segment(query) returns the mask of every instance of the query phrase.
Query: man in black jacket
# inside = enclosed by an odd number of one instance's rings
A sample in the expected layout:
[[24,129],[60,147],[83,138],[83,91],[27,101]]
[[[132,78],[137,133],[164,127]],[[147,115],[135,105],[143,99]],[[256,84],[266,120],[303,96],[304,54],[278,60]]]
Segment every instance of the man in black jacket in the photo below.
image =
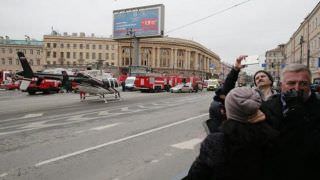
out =
[[224,101],[225,97],[235,86],[236,81],[237,81],[240,70],[245,66],[241,65],[241,61],[245,59],[248,55],[240,55],[236,60],[235,64],[228,75],[223,86],[218,88],[215,92],[215,95],[212,102],[211,103],[209,109],[209,119],[205,122],[204,126],[207,131],[210,131],[207,133],[210,133],[219,132],[219,128],[221,124],[225,119],[226,121],[226,115],[224,105]]
[[286,66],[283,70],[281,80],[281,94],[274,95],[267,101],[262,104],[262,109],[266,115],[267,121],[273,128],[277,129],[280,133],[275,145],[269,152],[269,156],[266,157],[265,172],[265,179],[288,179],[292,180],[297,179],[320,179],[320,174],[318,168],[320,160],[320,100],[317,94],[311,91],[310,87],[311,83],[311,72],[306,66],[299,64],[293,64]]

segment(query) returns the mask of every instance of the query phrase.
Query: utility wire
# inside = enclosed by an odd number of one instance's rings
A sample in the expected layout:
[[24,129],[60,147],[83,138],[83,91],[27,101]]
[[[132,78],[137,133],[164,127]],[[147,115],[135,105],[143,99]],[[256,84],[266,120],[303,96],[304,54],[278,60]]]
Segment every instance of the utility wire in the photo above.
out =
[[239,3],[227,8],[214,13],[202,18],[196,20],[189,23],[176,28],[168,31],[164,34],[168,34],[175,31],[183,28],[188,26],[199,22],[209,18],[216,15],[220,14],[231,9],[244,4],[250,2],[248,1],[253,1],[251,0],[245,0],[247,1],[242,1],[244,2]]

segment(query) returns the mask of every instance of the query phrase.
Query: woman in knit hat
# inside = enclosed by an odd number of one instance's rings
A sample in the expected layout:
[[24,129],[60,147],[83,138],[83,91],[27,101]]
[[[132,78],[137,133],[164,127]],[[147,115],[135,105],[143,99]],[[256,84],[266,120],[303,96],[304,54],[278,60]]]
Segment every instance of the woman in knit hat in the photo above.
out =
[[236,179],[257,180],[262,178],[262,166],[265,157],[265,153],[272,144],[272,140],[278,135],[277,131],[271,128],[265,121],[265,115],[259,110],[262,100],[258,92],[252,88],[240,87],[230,91],[225,100],[225,105],[227,116],[227,120],[222,125],[221,132],[210,134],[208,135],[201,145],[200,154],[193,163],[188,174],[184,179],[187,180],[192,179],[202,180],[218,179],[220,180],[229,179],[227,180]]

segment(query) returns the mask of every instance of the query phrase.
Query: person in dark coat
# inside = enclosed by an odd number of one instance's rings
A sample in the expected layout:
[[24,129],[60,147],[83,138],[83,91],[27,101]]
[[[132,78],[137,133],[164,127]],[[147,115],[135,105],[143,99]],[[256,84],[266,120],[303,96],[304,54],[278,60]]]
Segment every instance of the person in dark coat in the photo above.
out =
[[[224,107],[224,98],[228,93],[228,92],[234,88],[240,72],[245,66],[240,63],[246,59],[247,55],[242,55],[237,58],[233,67],[227,77],[223,86],[215,92],[215,95],[210,105],[209,110],[209,118],[204,124],[205,129],[208,133],[219,132],[219,127],[224,120],[226,119]],[[272,95],[278,93],[273,88],[273,78],[268,71],[260,70],[255,73],[253,77],[254,81],[255,89],[259,90],[261,96],[263,101],[267,100]]]
[[215,94],[209,108],[209,118],[203,125],[208,133],[210,133],[219,132],[219,128],[221,124],[225,119],[226,121],[226,115],[224,105],[224,100],[229,91],[233,89],[235,86],[236,81],[237,81],[240,70],[245,66],[241,65],[241,61],[245,59],[248,56],[239,56],[236,60],[234,67],[232,68],[225,81],[224,85],[218,88],[215,92]]
[[226,112],[228,119],[222,123],[221,132],[213,133],[209,134],[201,144],[200,153],[199,155],[193,163],[187,175],[183,180],[236,180],[240,179],[253,180],[258,180],[263,177],[264,167],[263,169],[265,155],[272,146],[273,139],[277,137],[278,132],[271,128],[265,121],[265,116],[259,109],[262,101],[260,96],[256,90],[246,87],[234,88],[226,97],[225,104]]
[[69,79],[69,76],[66,71],[62,71],[62,86],[66,91],[67,92],[71,92],[72,90],[71,83]]
[[310,87],[311,81],[311,72],[305,65],[297,64],[286,65],[282,72],[281,83],[281,93],[273,96],[267,101],[263,103],[261,109],[266,115],[267,121],[271,126],[279,131],[280,135],[276,142],[275,146],[270,152],[270,156],[266,162],[265,169],[266,179],[288,179],[292,180],[299,179],[320,179],[319,167],[320,157],[320,99],[318,95],[311,91]]
[[273,87],[273,82],[274,82],[273,78],[270,73],[264,70],[260,70],[256,72],[253,77],[255,87],[260,91],[260,95],[261,95],[263,101],[265,101],[270,97],[275,94],[277,94],[277,92]]

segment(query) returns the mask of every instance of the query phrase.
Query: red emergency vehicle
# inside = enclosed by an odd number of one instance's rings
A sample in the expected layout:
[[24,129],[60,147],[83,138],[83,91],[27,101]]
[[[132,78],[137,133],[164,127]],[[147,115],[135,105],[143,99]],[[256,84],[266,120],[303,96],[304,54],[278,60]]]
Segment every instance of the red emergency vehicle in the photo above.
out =
[[31,95],[37,94],[35,93],[38,92],[43,92],[44,94],[48,94],[52,92],[54,92],[58,93],[60,90],[61,85],[61,81],[57,80],[48,79],[34,78],[33,78],[28,87],[25,91],[24,89],[23,91],[27,92]]
[[159,92],[164,90],[165,81],[163,76],[155,75],[138,75],[137,77],[136,75],[135,84],[136,88],[140,90],[142,92]]
[[185,83],[187,82],[187,78],[182,76],[176,75],[168,75],[170,76],[165,76],[164,81],[165,79],[165,90],[168,91],[171,89],[169,88],[176,86],[178,84]]

